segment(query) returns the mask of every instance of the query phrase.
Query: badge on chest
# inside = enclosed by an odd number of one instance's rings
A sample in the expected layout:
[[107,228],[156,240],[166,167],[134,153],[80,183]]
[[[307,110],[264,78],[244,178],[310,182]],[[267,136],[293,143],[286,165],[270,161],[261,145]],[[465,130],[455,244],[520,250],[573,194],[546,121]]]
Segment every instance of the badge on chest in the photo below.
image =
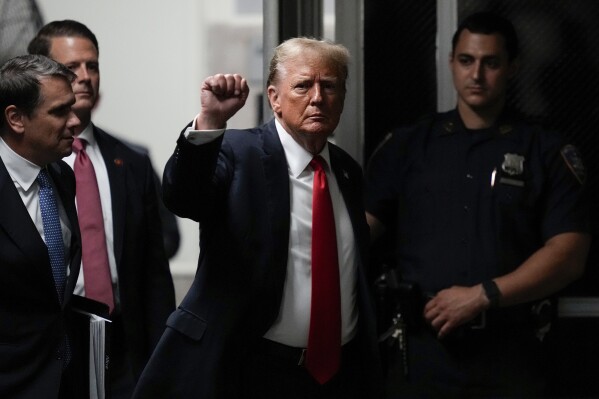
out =
[[[500,184],[505,184],[520,187],[524,187],[525,184],[523,178],[525,157],[521,155],[513,153],[504,153],[504,159],[501,168],[502,172],[499,177],[498,182]],[[495,180],[495,175],[493,179],[493,185]]]

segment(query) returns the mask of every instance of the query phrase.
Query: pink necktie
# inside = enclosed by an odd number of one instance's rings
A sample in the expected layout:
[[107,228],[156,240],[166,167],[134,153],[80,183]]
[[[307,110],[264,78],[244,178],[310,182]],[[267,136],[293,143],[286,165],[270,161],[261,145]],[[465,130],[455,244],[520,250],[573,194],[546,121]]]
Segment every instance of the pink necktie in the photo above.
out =
[[79,222],[82,238],[82,261],[85,289],[86,297],[108,304],[111,313],[114,307],[114,303],[103,219],[99,190],[93,165],[84,149],[86,142],[76,137],[73,143],[73,149],[77,153],[74,165],[74,169],[76,180],[76,196]]
[[341,339],[340,285],[335,224],[332,203],[323,166],[325,162],[321,157],[317,156],[309,163],[314,170],[312,224],[312,292],[310,325],[307,351],[306,356],[306,367],[309,372],[320,384],[324,384],[332,378],[340,367]]

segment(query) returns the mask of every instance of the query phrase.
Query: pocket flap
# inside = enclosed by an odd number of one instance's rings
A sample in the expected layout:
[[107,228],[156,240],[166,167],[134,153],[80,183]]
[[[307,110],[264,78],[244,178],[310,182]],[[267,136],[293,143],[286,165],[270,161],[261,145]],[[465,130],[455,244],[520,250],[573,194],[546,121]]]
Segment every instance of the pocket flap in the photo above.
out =
[[206,328],[206,321],[183,309],[179,308],[171,314],[167,320],[166,325],[194,340],[199,341],[202,337]]

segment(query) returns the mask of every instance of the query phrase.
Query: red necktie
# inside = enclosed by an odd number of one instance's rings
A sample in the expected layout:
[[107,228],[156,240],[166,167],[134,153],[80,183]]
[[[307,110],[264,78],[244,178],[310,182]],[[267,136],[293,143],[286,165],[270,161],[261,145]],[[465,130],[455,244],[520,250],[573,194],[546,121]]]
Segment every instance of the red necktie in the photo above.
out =
[[319,383],[323,384],[332,378],[340,367],[341,336],[340,284],[334,213],[326,176],[323,166],[325,162],[321,157],[317,156],[309,163],[314,171],[312,223],[312,292],[310,326],[306,359],[306,367],[309,372]]
[[74,169],[76,180],[76,196],[79,222],[82,239],[82,262],[86,297],[102,302],[108,305],[111,313],[114,307],[112,284],[109,265],[102,211],[99,190],[93,165],[84,149],[86,142],[78,138],[74,138],[73,149],[77,153],[74,165]]

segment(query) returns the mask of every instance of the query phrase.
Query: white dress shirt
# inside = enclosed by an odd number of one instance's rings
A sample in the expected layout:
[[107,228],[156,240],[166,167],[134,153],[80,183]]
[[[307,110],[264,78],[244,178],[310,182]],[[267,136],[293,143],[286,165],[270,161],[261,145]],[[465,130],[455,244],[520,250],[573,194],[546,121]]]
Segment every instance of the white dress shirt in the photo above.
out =
[[[39,186],[36,179],[39,174],[41,167],[27,160],[16,153],[0,137],[0,156],[28,212],[40,235],[45,243],[45,237],[39,199]],[[65,260],[65,264],[67,267],[67,275],[71,272],[68,266],[70,259],[70,246],[72,233],[70,228],[70,224],[60,197],[57,192],[51,176],[49,175],[52,183],[59,210],[59,216],[61,225],[64,248]]]
[[[77,136],[81,139],[86,141],[85,151],[93,165],[99,189],[108,255],[110,270],[113,286],[117,286],[118,284],[116,263],[114,251],[114,242],[113,223],[111,193],[107,169],[103,158],[93,132],[93,126],[91,123]],[[78,295],[85,295],[84,283],[85,279],[83,265],[78,279],[74,293]],[[76,156],[74,150],[73,153],[63,159],[73,169]],[[118,289],[114,290],[115,300],[118,300]]]
[[[309,164],[314,156],[299,145],[276,119],[276,128],[284,150],[287,161],[290,186],[291,212],[286,280],[278,318],[263,337],[289,346],[307,348],[310,319],[311,293],[311,257],[312,203],[313,172]],[[358,316],[356,283],[358,258],[352,224],[335,176],[330,167],[329,149],[327,144],[319,155],[326,161],[325,171],[333,204],[336,228],[341,290],[342,334],[342,344],[349,342],[356,334]],[[225,129],[205,132],[195,130],[195,122],[184,134],[189,142],[198,145],[211,141],[223,133]]]

